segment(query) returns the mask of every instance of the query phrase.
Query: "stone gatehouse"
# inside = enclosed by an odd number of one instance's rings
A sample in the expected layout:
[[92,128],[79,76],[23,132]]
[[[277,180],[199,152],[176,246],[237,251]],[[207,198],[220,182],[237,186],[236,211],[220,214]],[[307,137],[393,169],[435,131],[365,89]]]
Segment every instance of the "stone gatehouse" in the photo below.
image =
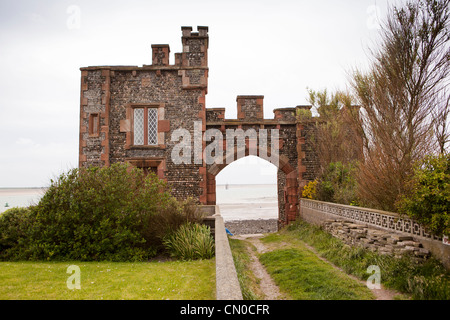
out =
[[[311,109],[310,105],[274,109],[274,119],[263,119],[263,95],[237,96],[237,119],[225,119],[225,108],[207,108],[205,102],[208,86],[208,27],[199,26],[194,33],[191,27],[182,27],[182,53],[175,53],[175,63],[169,64],[170,47],[166,44],[152,45],[152,64],[140,66],[91,66],[81,68],[79,166],[106,166],[118,162],[126,162],[148,171],[152,171],[171,185],[174,195],[181,199],[191,196],[198,199],[201,204],[216,204],[216,188],[215,177],[227,164],[249,154],[256,155],[273,162],[278,168],[279,224],[283,225],[295,220],[299,213],[299,192],[306,182],[315,178],[317,169],[316,157],[308,136],[314,128],[313,122],[299,122],[296,116],[300,109]],[[227,147],[226,132],[244,132],[244,141]],[[213,163],[206,161],[204,155],[209,145],[213,144],[225,152],[218,154],[217,148],[210,152],[214,159]],[[183,161],[173,161],[182,140],[184,144]],[[184,140],[181,134],[191,134],[192,140]],[[214,132],[213,137],[207,135]]]

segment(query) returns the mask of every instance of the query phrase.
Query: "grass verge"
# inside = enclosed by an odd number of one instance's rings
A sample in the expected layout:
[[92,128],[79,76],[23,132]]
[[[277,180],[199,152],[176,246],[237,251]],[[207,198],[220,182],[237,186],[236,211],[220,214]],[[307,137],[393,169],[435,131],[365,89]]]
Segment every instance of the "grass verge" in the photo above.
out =
[[239,282],[244,300],[257,300],[261,299],[261,294],[258,293],[259,290],[258,285],[258,280],[251,271],[248,267],[250,262],[250,258],[247,250],[249,250],[247,242],[235,239],[230,239],[229,237],[229,242]]
[[322,260],[314,253],[305,246],[305,244],[292,233],[284,230],[270,234],[261,239],[269,251],[260,255],[260,260],[280,288],[295,300],[369,300],[376,298],[372,293],[364,284],[350,277],[345,273],[338,270],[328,263]]
[[319,254],[348,273],[353,275],[365,281],[370,275],[366,269],[371,265],[375,265],[380,268],[381,276],[381,283],[386,287],[411,295],[411,299],[424,300],[450,300],[450,272],[438,261],[434,259],[430,259],[426,262],[422,264],[418,264],[406,255],[400,259],[387,255],[383,255],[358,247],[350,247],[320,228],[301,221],[298,221],[281,232],[303,241],[316,249]]
[[[128,263],[110,262],[4,262],[0,262],[0,300],[20,300],[24,299],[33,300],[74,300],[78,299],[95,300],[118,300],[122,299],[129,300],[186,300],[208,300],[215,299],[215,259],[206,260]],[[80,289],[68,289],[67,282],[71,274],[67,273],[67,268],[71,265],[77,265],[80,269]]]

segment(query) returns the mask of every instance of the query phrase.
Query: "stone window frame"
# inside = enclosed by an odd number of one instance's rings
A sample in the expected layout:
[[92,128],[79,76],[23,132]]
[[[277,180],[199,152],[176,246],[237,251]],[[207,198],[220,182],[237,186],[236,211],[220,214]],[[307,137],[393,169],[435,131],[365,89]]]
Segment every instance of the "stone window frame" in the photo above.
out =
[[165,176],[166,166],[166,162],[165,158],[157,157],[137,157],[135,158],[129,158],[125,160],[125,161],[138,168],[146,168],[150,167],[156,169],[156,174],[160,180],[166,180]]
[[[120,121],[120,132],[126,132],[126,138],[125,149],[165,149],[165,133],[169,131],[170,127],[170,123],[169,120],[165,120],[165,103],[156,102],[154,103],[130,103],[126,104],[126,119]],[[157,113],[158,120],[157,127],[157,144],[153,145],[134,145],[134,109],[143,107],[146,111],[149,108],[154,108],[158,110]],[[146,113],[144,110],[144,114]]]
[[99,137],[100,135],[100,114],[98,113],[90,113],[89,116],[88,124],[89,132],[89,137]]

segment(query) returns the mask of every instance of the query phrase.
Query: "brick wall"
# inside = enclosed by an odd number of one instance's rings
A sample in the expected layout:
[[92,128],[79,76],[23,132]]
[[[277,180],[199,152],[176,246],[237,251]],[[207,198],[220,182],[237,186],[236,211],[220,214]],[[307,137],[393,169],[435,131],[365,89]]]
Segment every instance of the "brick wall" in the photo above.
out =
[[[268,134],[267,150],[258,146],[256,155],[261,156],[261,151],[268,152],[269,159],[274,159],[278,169],[279,223],[284,224],[297,218],[299,210],[299,193],[307,181],[315,178],[315,157],[310,136],[314,129],[312,123],[299,123],[296,114],[298,107],[274,109],[274,119],[264,119],[263,101],[264,95],[237,96],[236,102],[237,112],[237,119],[225,119],[225,108],[206,108],[205,102],[208,86],[208,51],[209,39],[207,27],[197,27],[197,32],[193,32],[191,27],[182,27],[182,52],[174,55],[174,63],[170,64],[170,47],[166,44],[155,44],[151,46],[151,64],[141,66],[93,66],[81,68],[79,166],[105,166],[119,162],[128,162],[138,167],[150,168],[170,184],[173,194],[178,198],[194,197],[204,204],[215,204],[215,176],[228,164],[225,158],[222,164],[206,164],[206,160],[201,161],[201,153],[206,147],[206,141],[202,141],[198,147],[193,143],[193,152],[190,163],[175,164],[172,159],[172,152],[179,141],[172,141],[173,132],[180,128],[187,130],[191,138],[195,140],[194,134],[203,136],[207,129],[218,129],[226,139],[226,129],[254,129],[259,135],[260,129],[279,130],[279,154],[276,159],[270,153],[273,142]],[[134,145],[134,116],[136,108],[147,109],[152,108],[157,110],[157,142],[147,145]],[[249,154],[249,145],[250,141],[246,141],[243,154],[234,151],[235,159]],[[226,140],[221,142],[225,154],[226,152]]]

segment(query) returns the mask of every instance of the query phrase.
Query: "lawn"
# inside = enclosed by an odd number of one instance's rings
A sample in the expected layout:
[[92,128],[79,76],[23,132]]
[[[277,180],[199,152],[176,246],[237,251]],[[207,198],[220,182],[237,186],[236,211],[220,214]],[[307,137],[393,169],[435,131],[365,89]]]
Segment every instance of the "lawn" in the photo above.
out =
[[[127,263],[107,262],[0,262],[0,300],[7,300],[36,299],[67,300],[83,299],[92,300],[132,300],[136,299],[161,300],[210,300],[215,299],[215,259],[207,260]],[[79,267],[80,289],[69,289],[67,284],[70,276],[69,284],[76,284],[75,280],[70,281],[75,277],[75,273],[67,273],[67,268],[73,264]]]
[[268,235],[260,240],[271,250],[259,256],[260,260],[280,288],[295,300],[370,300],[375,298],[371,291],[364,284],[350,277],[345,273],[336,269],[328,263],[321,260],[298,239],[292,234],[288,232],[279,232]]
[[293,249],[277,250],[260,255],[260,260],[267,269],[269,273],[281,289],[286,292],[295,300],[363,300],[374,299],[373,295],[368,288],[319,259],[312,253],[305,250],[291,248]]

